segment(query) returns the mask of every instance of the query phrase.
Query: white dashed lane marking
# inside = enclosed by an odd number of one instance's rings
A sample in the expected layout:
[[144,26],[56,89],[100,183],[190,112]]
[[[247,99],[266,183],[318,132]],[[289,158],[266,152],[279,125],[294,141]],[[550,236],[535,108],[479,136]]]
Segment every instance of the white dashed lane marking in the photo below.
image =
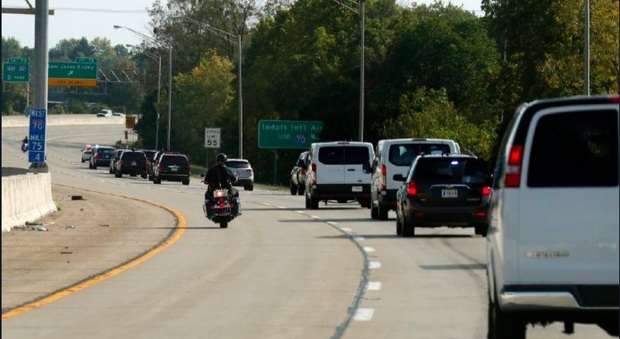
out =
[[361,309],[357,309],[353,318],[354,321],[367,321],[371,320],[374,314],[374,309],[366,308],[359,308]]
[[380,282],[376,282],[376,281],[374,282],[368,282],[368,283],[366,287],[368,291],[374,291],[381,290],[382,286],[382,283]]

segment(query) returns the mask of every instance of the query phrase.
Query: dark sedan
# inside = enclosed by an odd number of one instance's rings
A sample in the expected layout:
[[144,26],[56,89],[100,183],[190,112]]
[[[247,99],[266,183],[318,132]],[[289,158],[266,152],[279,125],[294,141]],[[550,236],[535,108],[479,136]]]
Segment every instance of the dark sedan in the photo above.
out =
[[403,181],[397,192],[396,221],[396,234],[407,237],[414,236],[416,228],[425,227],[473,227],[477,235],[486,236],[488,226],[487,215],[488,206],[491,193],[490,178],[486,162],[472,155],[424,155],[416,157],[409,169],[406,178],[399,174],[394,176],[394,180]]

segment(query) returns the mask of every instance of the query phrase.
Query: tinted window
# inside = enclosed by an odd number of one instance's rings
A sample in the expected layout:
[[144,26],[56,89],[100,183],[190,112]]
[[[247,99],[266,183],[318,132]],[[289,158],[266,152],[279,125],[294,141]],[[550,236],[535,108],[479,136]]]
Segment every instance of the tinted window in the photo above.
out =
[[370,156],[368,148],[361,146],[326,146],[319,149],[319,161],[324,164],[338,165],[351,164],[362,164],[367,165],[369,164]]
[[418,161],[415,166],[413,175],[415,180],[434,181],[447,181],[466,184],[481,184],[485,182],[487,174],[487,168],[486,164],[483,160],[471,158],[423,158]]
[[389,162],[398,166],[410,166],[415,157],[423,153],[429,155],[437,154],[438,155],[450,153],[450,147],[446,144],[431,144],[425,143],[413,144],[410,143],[406,144],[394,144],[390,146],[389,155]]
[[161,159],[161,165],[164,166],[176,165],[179,166],[184,166],[188,164],[187,158],[180,156],[163,156]]
[[578,112],[546,115],[539,120],[534,133],[528,172],[527,185],[533,187],[569,187],[598,186],[618,186],[618,117],[616,111],[596,112]]
[[225,163],[227,167],[234,168],[249,168],[250,166],[251,165],[247,162],[243,161],[228,161]]
[[122,153],[121,159],[124,160],[145,160],[145,154],[141,152],[128,152],[126,151]]
[[100,148],[98,152],[98,153],[103,154],[109,154],[111,155],[115,153],[115,149],[111,149],[111,148],[109,149],[105,148],[107,149],[102,149]]

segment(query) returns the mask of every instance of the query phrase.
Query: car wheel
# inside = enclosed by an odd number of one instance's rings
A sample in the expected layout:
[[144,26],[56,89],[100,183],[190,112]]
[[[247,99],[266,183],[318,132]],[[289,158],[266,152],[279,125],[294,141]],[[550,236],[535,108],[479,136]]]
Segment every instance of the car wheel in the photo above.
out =
[[396,214],[396,233],[398,236],[402,236],[403,234],[403,226],[400,218],[398,212]]
[[402,232],[402,236],[407,237],[413,237],[415,234],[415,226],[413,222],[409,220],[404,216],[403,215]]
[[381,206],[381,204],[377,204],[377,216],[379,220],[387,220],[388,218],[388,209],[384,207]]
[[296,195],[298,191],[298,190],[297,186],[291,183],[290,186],[290,191],[291,195]]
[[509,314],[502,312],[498,305],[489,300],[488,305],[488,339],[526,339],[526,324],[517,318],[511,317]]
[[371,209],[370,207],[371,213],[371,219],[377,219],[378,217],[378,207],[371,202]]
[[189,185],[190,182],[189,179],[187,180],[183,180],[182,183],[184,185]]
[[142,174],[141,177],[142,179],[146,179],[147,177],[147,175],[146,174]]
[[254,186],[253,185],[249,185],[249,186],[248,190],[251,191],[253,191]]
[[298,189],[298,195],[304,195],[305,189],[305,187],[303,186],[299,186]]
[[486,237],[488,229],[488,225],[476,225],[475,228],[475,233],[476,235],[480,235],[484,237]]
[[153,179],[153,182],[156,184],[161,184],[161,179],[156,177]]
[[117,178],[121,178],[122,177],[122,173],[117,171],[115,174],[116,179]]

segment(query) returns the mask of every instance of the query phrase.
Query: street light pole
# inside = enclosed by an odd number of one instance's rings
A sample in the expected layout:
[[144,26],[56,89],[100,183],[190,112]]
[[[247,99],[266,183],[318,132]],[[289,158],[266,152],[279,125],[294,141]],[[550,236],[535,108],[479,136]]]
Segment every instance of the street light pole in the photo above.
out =
[[[172,89],[172,45],[169,44],[168,47],[169,56],[168,89],[168,119],[167,142],[167,149],[170,150],[171,123]],[[144,39],[153,43],[158,44],[154,38],[133,29],[128,27],[117,25],[112,26],[116,29],[123,28],[128,30]],[[157,108],[156,137],[156,145],[158,148],[159,124],[159,111]],[[161,55],[159,58],[159,64],[160,80],[161,78]],[[160,94],[160,90],[161,86],[158,86],[158,104],[159,102]]]
[[[158,88],[157,92],[156,121],[155,149],[155,150],[159,150],[159,122],[160,116],[159,109],[161,93],[161,55],[155,55],[143,49],[142,53],[154,60],[158,60]],[[134,47],[136,46],[130,45],[125,45],[128,47]]]

